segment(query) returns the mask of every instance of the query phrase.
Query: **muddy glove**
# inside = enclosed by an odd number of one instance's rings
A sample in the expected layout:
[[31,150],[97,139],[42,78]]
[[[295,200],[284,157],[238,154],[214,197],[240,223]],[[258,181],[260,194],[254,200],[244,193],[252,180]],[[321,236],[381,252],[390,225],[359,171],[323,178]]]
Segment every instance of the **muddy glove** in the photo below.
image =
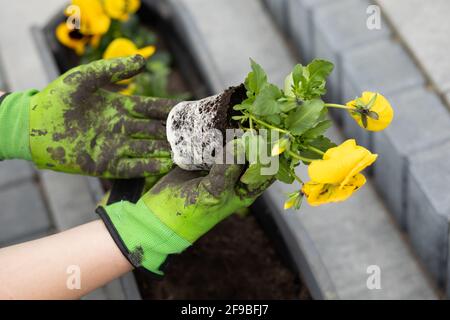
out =
[[102,218],[116,243],[133,266],[142,267],[154,273],[162,275],[161,266],[166,260],[168,255],[180,253],[186,249],[200,237],[224,219],[236,211],[252,204],[256,198],[271,182],[249,188],[238,181],[242,173],[242,167],[237,165],[214,165],[209,174],[203,177],[199,172],[186,171],[176,168],[163,178],[135,204],[124,201],[107,206],[98,208],[97,212]]
[[138,74],[144,67],[145,61],[143,57],[136,55],[131,57],[108,60],[101,60],[72,69],[54,81],[41,92],[32,91],[13,93],[4,98],[0,108],[0,159],[20,158],[33,161],[39,168],[110,178],[126,178],[156,175],[168,172],[171,168],[170,149],[165,136],[165,122],[168,113],[176,102],[170,100],[134,96],[130,97],[105,90],[105,87]]

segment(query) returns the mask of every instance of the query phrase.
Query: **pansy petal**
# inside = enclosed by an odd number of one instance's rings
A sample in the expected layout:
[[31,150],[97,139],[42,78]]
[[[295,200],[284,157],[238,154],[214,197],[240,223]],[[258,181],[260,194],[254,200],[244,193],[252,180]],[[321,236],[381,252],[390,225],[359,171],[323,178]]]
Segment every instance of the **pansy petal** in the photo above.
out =
[[120,38],[113,40],[108,46],[103,55],[103,59],[108,59],[129,56],[135,54],[138,50],[134,43],[130,40],[125,38]]
[[148,58],[154,54],[156,50],[155,46],[148,46],[146,47],[145,47],[136,51],[136,53],[141,55],[145,58],[147,59]]
[[348,180],[346,184],[342,186],[336,185],[327,184],[323,184],[312,181],[305,184],[302,189],[303,193],[304,193],[308,203],[312,206],[317,206],[328,203],[333,202],[337,202],[344,201],[347,199],[362,186],[364,185],[366,181],[365,177],[361,174],[357,174],[357,175]]
[[308,168],[308,172],[311,179],[316,182],[326,184],[338,184],[345,183],[350,177],[354,176],[376,160],[376,155],[371,154],[368,150],[360,146],[357,146],[355,140],[350,139],[338,146],[330,149],[325,153],[322,160],[316,160],[312,161]]

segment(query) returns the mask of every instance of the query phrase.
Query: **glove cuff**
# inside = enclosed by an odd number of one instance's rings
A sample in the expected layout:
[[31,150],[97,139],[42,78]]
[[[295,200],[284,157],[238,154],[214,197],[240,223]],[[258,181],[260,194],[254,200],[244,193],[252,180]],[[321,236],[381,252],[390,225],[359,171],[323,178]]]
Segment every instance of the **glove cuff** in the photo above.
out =
[[126,201],[121,201],[105,207],[99,207],[96,211],[101,217],[112,237],[121,251],[130,263],[136,268],[142,267],[158,275],[163,275],[162,267],[165,263],[169,255],[175,254],[179,254],[192,244],[181,237],[172,230],[150,211],[146,205],[140,200],[136,205]]
[[31,161],[32,159],[29,140],[29,121],[30,99],[39,91],[35,90],[27,90],[29,91],[11,93],[1,97],[0,112],[0,160],[11,159],[22,159]]

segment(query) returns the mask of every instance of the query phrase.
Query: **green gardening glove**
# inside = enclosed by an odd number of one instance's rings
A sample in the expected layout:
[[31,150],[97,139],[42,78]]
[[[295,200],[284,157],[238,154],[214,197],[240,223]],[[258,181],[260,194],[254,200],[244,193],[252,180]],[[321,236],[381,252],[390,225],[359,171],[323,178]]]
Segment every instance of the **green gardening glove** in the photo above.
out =
[[98,61],[72,69],[54,81],[40,92],[32,91],[14,93],[7,96],[0,105],[0,159],[20,158],[33,161],[39,168],[109,178],[127,178],[158,175],[166,173],[172,168],[170,148],[165,135],[165,121],[170,110],[177,102],[171,100],[131,96],[126,96],[104,89],[121,80],[127,79],[137,74],[144,68],[145,60],[142,56],[137,55],[124,58]]
[[180,253],[217,224],[238,210],[247,207],[270,185],[271,181],[251,188],[240,183],[239,179],[242,173],[242,166],[236,165],[215,164],[206,177],[198,172],[186,171],[176,168],[163,178],[135,204],[124,201],[97,209],[116,243],[133,266],[142,267],[156,274],[162,274],[161,266],[166,260],[168,255]]

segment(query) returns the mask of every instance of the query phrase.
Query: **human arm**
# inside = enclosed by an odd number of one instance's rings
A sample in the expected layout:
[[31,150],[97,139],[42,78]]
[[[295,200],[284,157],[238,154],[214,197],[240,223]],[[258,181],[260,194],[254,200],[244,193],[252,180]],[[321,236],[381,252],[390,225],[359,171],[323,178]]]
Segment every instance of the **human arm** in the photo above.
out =
[[[102,222],[98,220],[63,232],[40,239],[0,249],[0,299],[77,299],[132,270],[132,266],[121,253]],[[81,278],[80,289],[68,289],[72,283],[72,277],[76,276],[77,268],[79,268]]]
[[[98,212],[105,224],[100,221],[93,222],[56,235],[14,246],[0,250],[0,298],[33,299],[74,299],[82,296],[129,271],[133,268],[143,268],[157,275],[163,275],[163,266],[169,255],[182,252],[217,224],[239,209],[250,205],[256,198],[271,182],[256,186],[244,186],[239,181],[243,168],[237,165],[215,165],[207,175],[203,172],[189,172],[176,168],[155,185],[135,204],[124,201],[98,208]],[[81,273],[81,290],[71,290],[66,287],[70,276],[67,267],[78,266]]]

